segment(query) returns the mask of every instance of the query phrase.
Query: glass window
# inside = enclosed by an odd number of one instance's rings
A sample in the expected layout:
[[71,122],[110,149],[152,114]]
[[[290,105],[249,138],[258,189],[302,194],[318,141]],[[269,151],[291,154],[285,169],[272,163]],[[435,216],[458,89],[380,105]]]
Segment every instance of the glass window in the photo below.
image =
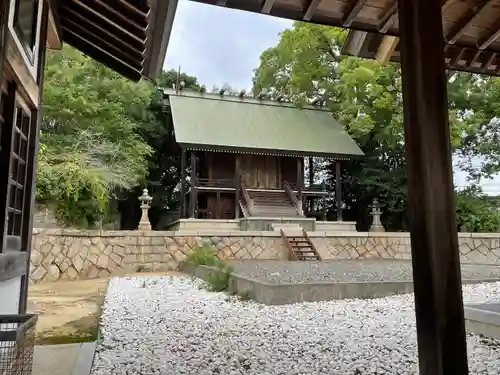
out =
[[19,37],[26,47],[28,48],[29,52],[32,52],[36,41],[38,6],[38,0],[16,0],[16,5],[14,17],[14,26]]

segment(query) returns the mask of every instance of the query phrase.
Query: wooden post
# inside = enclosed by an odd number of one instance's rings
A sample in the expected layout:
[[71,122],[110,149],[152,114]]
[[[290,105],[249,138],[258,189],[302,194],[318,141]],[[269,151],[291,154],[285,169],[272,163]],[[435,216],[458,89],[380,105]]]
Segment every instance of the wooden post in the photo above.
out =
[[[313,157],[308,157],[308,163],[309,167],[308,171],[309,189],[309,191],[314,184],[314,182],[315,172],[313,162]],[[314,196],[310,196],[308,200],[309,202],[309,208],[310,212],[314,213],[314,208],[315,198]]]
[[181,153],[181,189],[180,206],[180,210],[181,218],[185,218],[186,216],[186,201],[185,197],[186,193],[185,189],[186,181],[186,150],[182,148]]
[[447,89],[444,54],[444,42],[440,2],[433,0],[398,0],[404,111],[404,122],[408,184],[412,262],[420,375],[468,375],[461,278],[453,186],[452,163],[447,104]]
[[[44,76],[46,49],[42,47],[39,52],[38,59],[39,63],[37,75],[37,80],[39,87],[39,103],[38,110],[32,112],[29,135],[27,166],[25,186],[26,187],[23,206],[24,210],[22,219],[23,221],[23,228],[21,248],[23,252],[27,252],[27,261],[26,274],[22,276],[21,283],[19,310],[19,314],[25,314],[27,310],[28,295],[31,251],[32,245],[33,220],[33,214],[36,208],[35,204],[36,186],[36,167],[37,155],[39,150],[40,128],[43,110]],[[47,40],[49,9],[49,2],[44,0],[43,7],[42,18],[40,32],[40,46],[45,46]]]
[[235,219],[239,219],[240,205],[239,206],[240,196],[240,179],[239,168],[238,157],[236,154],[235,161]]
[[221,195],[220,191],[217,191],[216,194],[216,219],[220,219],[220,209]]
[[[322,202],[323,217],[323,221],[326,221],[327,208],[326,203],[326,195],[323,195]],[[323,192],[326,192],[326,183],[324,179],[322,183],[322,188]]]
[[297,184],[298,198],[297,196],[299,208],[298,206],[298,208],[300,213],[302,212],[302,205],[303,195],[302,193],[304,181],[303,173],[303,169],[302,158],[298,156],[297,161]]
[[335,185],[336,189],[336,205],[337,217],[337,221],[342,221],[342,198],[341,177],[341,168],[340,161],[337,160],[335,163],[336,169],[336,181]]
[[197,182],[196,173],[197,175],[196,166],[196,152],[192,150],[190,154],[191,168],[191,183],[190,206],[190,217],[192,218],[196,218],[197,204]]

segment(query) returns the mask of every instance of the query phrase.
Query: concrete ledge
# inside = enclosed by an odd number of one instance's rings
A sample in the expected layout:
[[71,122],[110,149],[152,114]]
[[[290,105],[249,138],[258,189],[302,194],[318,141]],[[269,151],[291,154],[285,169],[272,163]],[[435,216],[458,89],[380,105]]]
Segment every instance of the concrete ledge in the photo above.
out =
[[[284,284],[274,284],[233,273],[229,279],[228,293],[249,297],[254,301],[268,305],[280,305],[304,302],[314,302],[344,299],[361,299],[380,298],[400,294],[413,293],[413,281],[378,281],[366,283],[362,282],[336,282]],[[180,269],[184,272],[207,281],[211,274],[217,270],[213,267],[201,266],[194,266],[183,262]],[[473,284],[485,282],[496,282],[500,279],[478,279],[463,280],[463,284]]]
[[468,305],[464,307],[465,325],[467,330],[476,334],[481,334],[487,337],[495,339],[500,339],[500,304],[475,304],[473,305]]
[[87,342],[82,344],[74,367],[71,375],[89,375],[91,371],[93,363],[94,356],[96,348],[96,342]]

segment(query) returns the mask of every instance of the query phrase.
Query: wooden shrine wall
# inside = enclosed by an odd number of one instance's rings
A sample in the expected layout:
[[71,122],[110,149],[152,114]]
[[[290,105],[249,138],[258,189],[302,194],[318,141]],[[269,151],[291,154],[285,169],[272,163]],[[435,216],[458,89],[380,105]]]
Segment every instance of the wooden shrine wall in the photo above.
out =
[[247,188],[278,189],[282,189],[285,181],[294,185],[297,181],[297,159],[293,157],[282,156],[262,155],[239,154],[216,152],[206,152],[199,155],[199,177],[211,179],[235,179],[236,163]]

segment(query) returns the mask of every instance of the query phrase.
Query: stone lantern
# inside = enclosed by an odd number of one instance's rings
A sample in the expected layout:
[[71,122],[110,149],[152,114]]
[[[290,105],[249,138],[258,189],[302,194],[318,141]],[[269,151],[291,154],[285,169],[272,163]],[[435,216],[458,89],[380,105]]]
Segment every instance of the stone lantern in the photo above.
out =
[[149,210],[151,206],[150,204],[153,199],[148,193],[148,189],[144,188],[146,189],[143,189],[143,194],[138,198],[141,203],[140,207],[142,210],[142,215],[139,224],[139,230],[149,231],[152,230],[150,222],[148,216],[148,210]]
[[382,210],[380,209],[384,206],[378,202],[378,199],[374,199],[372,205],[368,206],[372,209],[371,210],[370,214],[372,215],[373,219],[372,223],[369,230],[371,232],[385,232],[385,229],[382,224],[380,218],[382,214]]

